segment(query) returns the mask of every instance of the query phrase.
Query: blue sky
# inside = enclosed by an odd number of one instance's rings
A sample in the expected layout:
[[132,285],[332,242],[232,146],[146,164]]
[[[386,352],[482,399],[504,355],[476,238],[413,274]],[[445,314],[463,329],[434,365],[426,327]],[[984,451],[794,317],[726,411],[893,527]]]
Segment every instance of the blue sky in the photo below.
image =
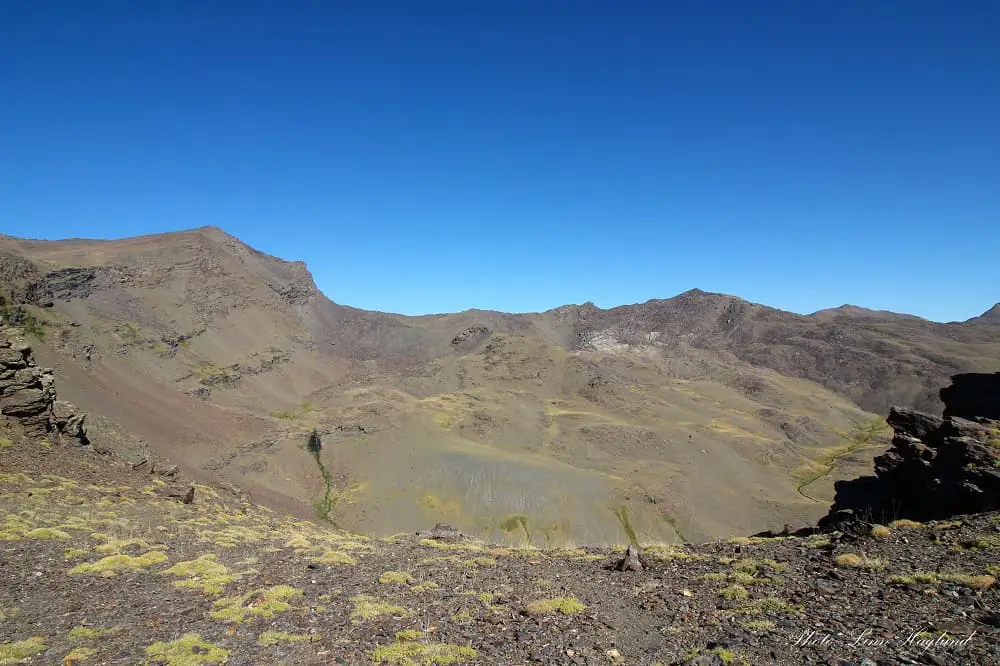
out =
[[603,307],[671,296],[696,286],[803,313],[847,303],[947,320],[966,319],[1000,299],[1000,3],[911,0],[616,2],[254,1],[110,2],[6,0],[0,7],[0,233],[39,238],[111,238],[215,225],[274,255],[307,261],[320,288],[337,303],[412,314],[478,308],[528,312],[590,300]]

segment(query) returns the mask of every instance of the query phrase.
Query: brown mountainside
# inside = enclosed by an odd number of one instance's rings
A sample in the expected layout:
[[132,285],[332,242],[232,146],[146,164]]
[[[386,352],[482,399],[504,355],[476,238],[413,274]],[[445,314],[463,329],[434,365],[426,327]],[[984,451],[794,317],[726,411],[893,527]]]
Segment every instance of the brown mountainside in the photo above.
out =
[[[41,363],[55,368],[61,395],[88,411],[107,417],[195,475],[228,480],[272,503],[322,514],[347,528],[385,534],[416,529],[443,519],[488,538],[607,543],[621,539],[624,523],[648,539],[707,538],[813,521],[827,511],[835,481],[867,472],[888,440],[861,425],[895,405],[937,411],[937,391],[956,372],[1000,370],[1000,328],[980,321],[943,325],[908,316],[842,307],[803,316],[696,289],[673,298],[604,310],[585,303],[527,315],[482,311],[412,317],[361,310],[333,303],[317,289],[305,265],[264,255],[214,227],[114,241],[32,241],[0,236],[0,275],[15,318],[36,334],[35,353]],[[324,440],[320,456],[310,456],[303,444],[314,427]]]

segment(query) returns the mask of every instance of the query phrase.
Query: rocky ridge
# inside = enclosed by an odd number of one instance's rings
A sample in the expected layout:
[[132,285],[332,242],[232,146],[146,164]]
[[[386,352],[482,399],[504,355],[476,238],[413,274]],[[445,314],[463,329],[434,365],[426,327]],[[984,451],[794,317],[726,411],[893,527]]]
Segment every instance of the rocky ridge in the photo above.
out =
[[945,406],[943,418],[908,409],[893,406],[886,421],[895,431],[890,450],[874,459],[875,475],[837,483],[835,502],[830,512],[819,524],[820,528],[834,528],[859,519],[882,523],[901,518],[922,521],[1000,509],[1000,374],[967,373],[953,376],[951,385],[939,391]]

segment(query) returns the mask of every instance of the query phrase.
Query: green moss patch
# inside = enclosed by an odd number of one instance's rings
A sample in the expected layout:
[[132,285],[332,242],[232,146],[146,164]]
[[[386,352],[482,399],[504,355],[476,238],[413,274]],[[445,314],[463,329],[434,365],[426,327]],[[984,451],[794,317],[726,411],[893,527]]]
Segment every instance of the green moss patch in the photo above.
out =
[[30,539],[43,539],[64,540],[68,540],[72,538],[69,534],[61,530],[50,528],[37,528],[31,530],[23,535],[23,538]]
[[107,577],[113,576],[122,571],[141,569],[167,561],[167,556],[159,551],[151,551],[140,556],[136,557],[124,554],[112,555],[106,557],[93,563],[80,564],[70,569],[69,574],[74,575],[88,573],[97,573]]
[[407,585],[413,580],[410,574],[404,572],[392,571],[387,571],[380,575],[379,582],[384,585],[392,584]]
[[89,627],[81,625],[70,630],[69,635],[70,639],[76,641],[96,640],[101,638],[119,632],[118,628],[105,629],[97,627]]
[[400,606],[388,603],[369,595],[360,595],[350,598],[354,605],[354,609],[351,614],[351,617],[355,622],[373,619],[385,615],[390,615],[404,617],[411,614],[413,612]]
[[229,651],[202,640],[200,633],[189,633],[173,641],[167,642],[157,642],[147,647],[145,651],[151,662],[168,666],[199,666],[203,664],[222,664],[227,660]]
[[0,644],[0,665],[4,666],[23,663],[24,660],[37,655],[47,650],[44,638],[36,636],[25,640]]
[[341,551],[330,548],[324,548],[320,555],[310,558],[311,561],[321,564],[334,565],[338,564],[347,565],[354,565],[358,562],[348,554]]
[[251,616],[270,618],[279,613],[286,612],[293,607],[287,602],[292,599],[300,598],[304,595],[301,590],[287,585],[278,585],[269,588],[254,590],[241,595],[226,597],[212,603],[218,609],[211,612],[211,617],[218,620],[240,623]]
[[566,614],[571,614],[585,610],[586,606],[577,599],[573,597],[560,597],[558,598],[538,600],[527,604],[526,608],[529,613],[535,615],[540,615],[557,613]]
[[226,566],[216,561],[215,553],[208,553],[194,560],[179,562],[162,572],[165,575],[172,575],[186,579],[173,582],[175,587],[197,589],[208,595],[216,596],[222,593],[222,587],[227,584],[238,580],[243,576],[254,572],[253,571],[235,572],[230,571]]
[[257,643],[263,646],[272,646],[282,643],[310,641],[310,636],[307,634],[293,634],[282,632],[272,631],[263,632],[258,638]]
[[439,643],[425,643],[403,639],[392,645],[378,647],[372,654],[371,659],[374,664],[388,664],[398,666],[432,666],[468,663],[477,658],[478,654],[476,650],[470,647]]

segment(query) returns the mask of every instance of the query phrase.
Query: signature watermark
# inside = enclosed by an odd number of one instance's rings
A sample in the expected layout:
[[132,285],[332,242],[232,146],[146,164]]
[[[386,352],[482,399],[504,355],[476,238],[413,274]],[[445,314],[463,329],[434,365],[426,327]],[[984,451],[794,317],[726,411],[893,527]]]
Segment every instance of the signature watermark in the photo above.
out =
[[828,633],[817,630],[807,630],[795,638],[794,646],[840,647],[859,648],[887,648],[903,646],[923,652],[934,650],[964,648],[978,635],[975,631],[961,639],[945,632],[937,634],[924,631],[916,631],[901,635],[878,635],[870,628],[853,634],[837,633]]

